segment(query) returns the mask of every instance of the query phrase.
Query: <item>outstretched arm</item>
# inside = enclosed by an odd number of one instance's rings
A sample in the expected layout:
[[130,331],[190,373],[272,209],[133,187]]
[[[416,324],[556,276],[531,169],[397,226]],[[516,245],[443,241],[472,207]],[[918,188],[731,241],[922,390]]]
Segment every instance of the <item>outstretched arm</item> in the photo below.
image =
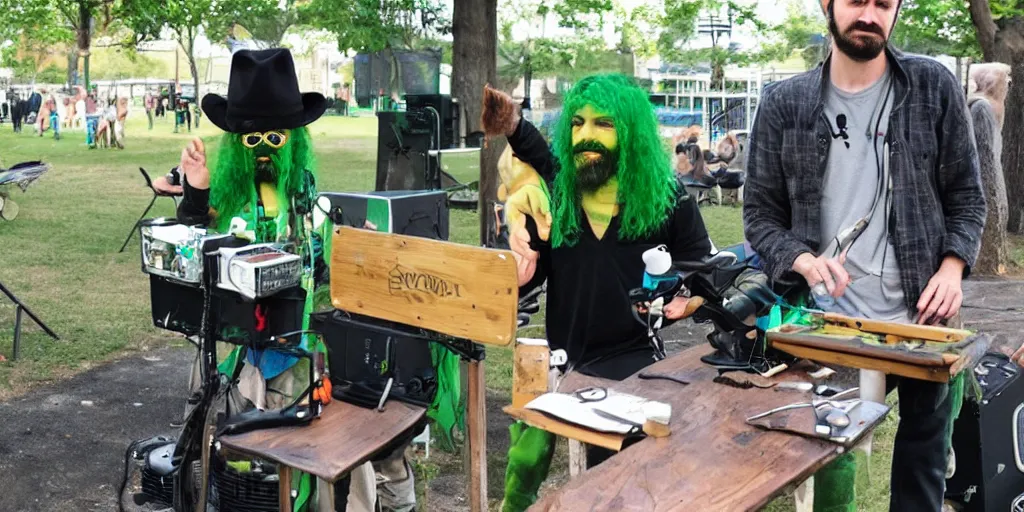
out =
[[509,95],[488,86],[485,90],[482,117],[482,125],[486,135],[505,135],[516,157],[534,168],[547,183],[553,180],[556,167],[556,162],[548,144],[536,127],[522,118],[517,106]]

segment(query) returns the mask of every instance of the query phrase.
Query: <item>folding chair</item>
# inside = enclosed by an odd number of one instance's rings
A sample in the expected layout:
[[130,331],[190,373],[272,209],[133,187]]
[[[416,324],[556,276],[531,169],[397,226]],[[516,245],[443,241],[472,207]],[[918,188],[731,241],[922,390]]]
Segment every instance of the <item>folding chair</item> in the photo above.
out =
[[160,197],[167,197],[171,198],[177,209],[178,203],[178,196],[173,194],[167,194],[156,190],[150,177],[144,168],[140,167],[139,170],[143,177],[147,186],[153,193],[153,198],[131,229],[124,243],[118,252],[123,252],[130,240],[137,230],[139,225],[144,219],[154,205],[156,200]]

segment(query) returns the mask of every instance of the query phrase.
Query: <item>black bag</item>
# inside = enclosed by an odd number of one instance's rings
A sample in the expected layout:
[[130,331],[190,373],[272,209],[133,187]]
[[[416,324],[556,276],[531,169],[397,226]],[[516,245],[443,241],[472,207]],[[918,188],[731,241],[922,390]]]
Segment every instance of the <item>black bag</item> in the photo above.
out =
[[321,333],[327,346],[328,368],[335,398],[367,408],[376,408],[387,391],[386,401],[393,399],[429,408],[437,392],[437,376],[432,360],[430,340],[397,323],[351,314],[338,310],[311,315],[310,328]]

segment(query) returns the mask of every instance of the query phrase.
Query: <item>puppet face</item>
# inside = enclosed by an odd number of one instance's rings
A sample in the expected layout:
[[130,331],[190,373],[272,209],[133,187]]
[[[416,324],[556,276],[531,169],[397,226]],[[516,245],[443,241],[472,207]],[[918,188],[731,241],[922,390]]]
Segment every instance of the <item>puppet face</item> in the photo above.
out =
[[899,8],[899,0],[830,0],[824,5],[828,21],[829,29],[838,50],[854,60],[864,62],[872,60],[882,52],[887,42]]
[[575,113],[571,121],[573,150],[579,189],[583,192],[593,192],[606,183],[610,177],[617,173],[619,152],[615,121],[613,117],[594,108],[590,105],[586,105]]
[[246,133],[241,136],[242,145],[250,150],[255,158],[256,183],[268,183],[275,184],[280,170],[275,162],[275,157],[278,153],[288,142],[289,130],[272,130],[274,131]]

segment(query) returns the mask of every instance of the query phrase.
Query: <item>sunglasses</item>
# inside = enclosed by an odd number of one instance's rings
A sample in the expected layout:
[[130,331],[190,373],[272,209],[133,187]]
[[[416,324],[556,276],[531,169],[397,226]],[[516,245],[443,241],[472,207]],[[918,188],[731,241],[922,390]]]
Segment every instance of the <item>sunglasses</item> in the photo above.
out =
[[256,132],[249,133],[242,136],[242,142],[245,147],[252,149],[264,142],[268,145],[275,149],[279,149],[287,142],[287,135],[279,131],[270,131],[262,133]]

